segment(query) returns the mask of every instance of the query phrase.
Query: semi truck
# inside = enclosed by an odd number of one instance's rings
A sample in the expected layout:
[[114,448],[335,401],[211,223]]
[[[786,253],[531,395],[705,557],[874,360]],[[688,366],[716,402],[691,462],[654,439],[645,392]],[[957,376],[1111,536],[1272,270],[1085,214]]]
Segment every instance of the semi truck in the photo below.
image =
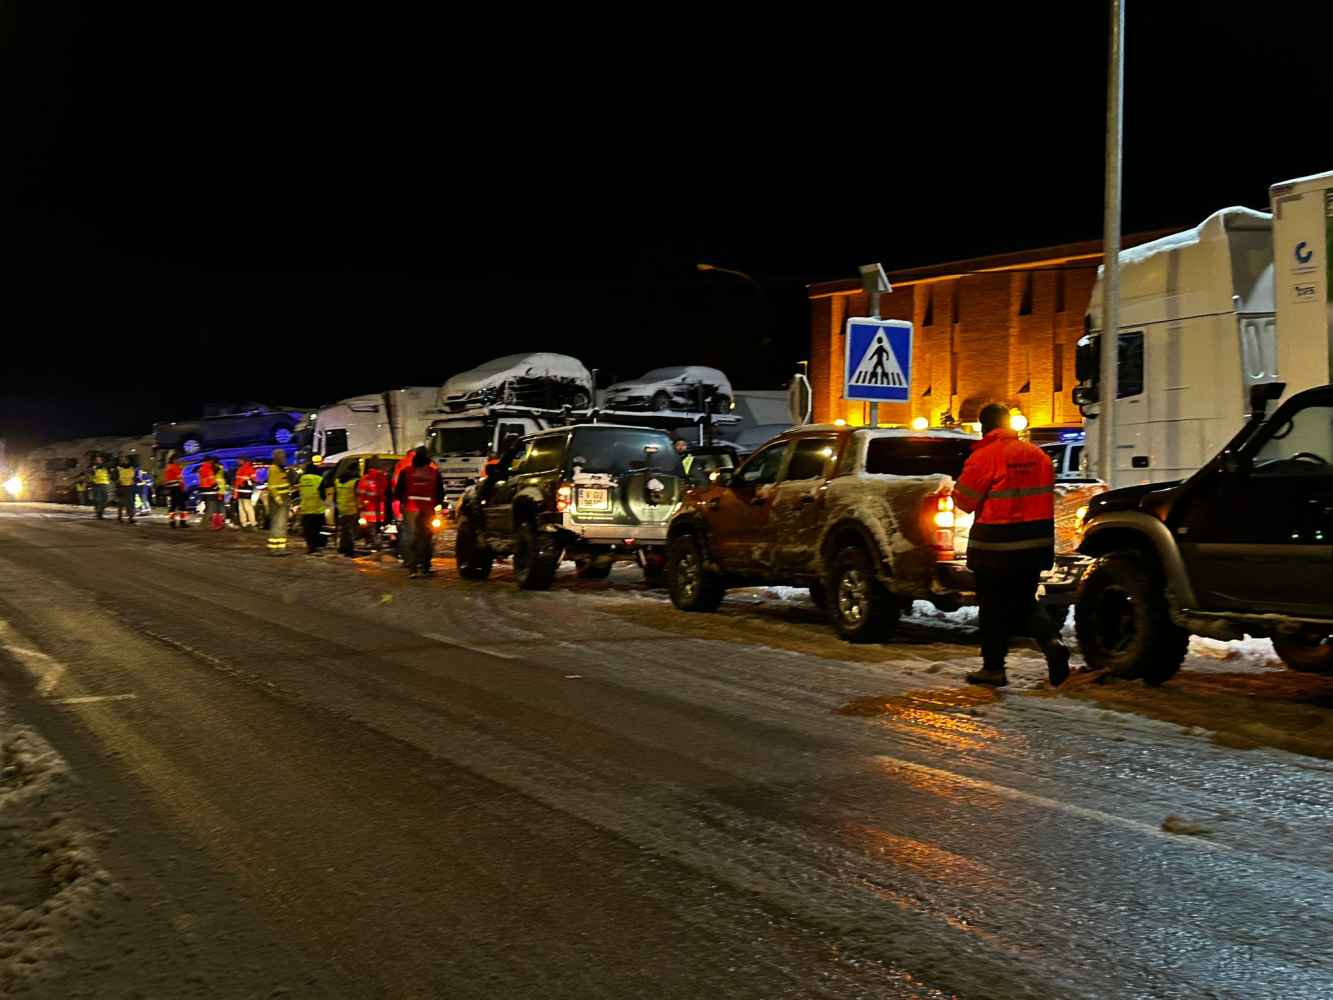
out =
[[[1118,334],[1111,487],[1177,481],[1194,473],[1222,449],[1248,417],[1252,386],[1285,382],[1286,395],[1330,381],[1333,352],[1333,305],[1330,301],[1329,256],[1333,246],[1333,178],[1332,172],[1272,185],[1270,213],[1233,206],[1215,213],[1194,228],[1121,252],[1121,314]],[[1087,421],[1086,471],[1102,469],[1100,450],[1102,315],[1102,276],[1100,272],[1085,319],[1086,334],[1077,347],[1075,400]]]
[[408,387],[348,398],[322,407],[315,413],[311,433],[311,454],[320,455],[325,463],[334,462],[348,453],[385,453],[400,454],[428,442],[430,423],[442,413],[437,407],[438,387]]

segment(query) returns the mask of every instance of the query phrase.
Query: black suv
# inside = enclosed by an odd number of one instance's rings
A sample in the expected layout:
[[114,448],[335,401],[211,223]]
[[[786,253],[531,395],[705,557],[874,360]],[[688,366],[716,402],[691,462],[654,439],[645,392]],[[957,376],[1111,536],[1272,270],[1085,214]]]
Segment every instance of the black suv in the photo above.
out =
[[1294,670],[1333,674],[1333,384],[1292,395],[1268,420],[1263,416],[1266,403],[1282,395],[1281,383],[1254,386],[1252,419],[1218,456],[1185,482],[1131,487],[1101,494],[1090,502],[1080,551],[1099,558],[1084,578],[1076,609],[1077,638],[1089,664],[1119,676],[1161,683],[1175,674],[1183,660],[1190,633],[1226,640],[1251,635],[1271,637],[1277,654]]
[[665,431],[618,425],[582,424],[531,434],[512,444],[498,461],[487,466],[486,477],[464,494],[459,513],[455,553],[460,574],[467,579],[486,579],[495,557],[512,556],[516,581],[521,589],[549,588],[561,557],[573,559],[582,578],[605,579],[615,561],[639,561],[650,584],[661,581],[668,524],[688,484],[670,436]]

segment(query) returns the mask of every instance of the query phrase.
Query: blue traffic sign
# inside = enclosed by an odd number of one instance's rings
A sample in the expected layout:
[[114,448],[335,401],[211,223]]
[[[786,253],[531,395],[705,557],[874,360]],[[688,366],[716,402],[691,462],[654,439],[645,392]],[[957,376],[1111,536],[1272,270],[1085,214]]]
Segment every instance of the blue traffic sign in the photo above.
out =
[[906,321],[850,318],[846,327],[846,355],[844,371],[844,399],[875,402],[907,402],[910,396],[913,325]]

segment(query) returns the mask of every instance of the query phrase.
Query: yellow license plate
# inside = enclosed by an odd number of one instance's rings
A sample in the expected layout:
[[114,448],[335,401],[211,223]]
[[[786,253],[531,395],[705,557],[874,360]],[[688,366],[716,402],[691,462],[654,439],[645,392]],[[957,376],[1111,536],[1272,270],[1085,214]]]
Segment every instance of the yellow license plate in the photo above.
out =
[[608,509],[608,490],[604,487],[579,487],[578,492],[578,507],[588,509]]

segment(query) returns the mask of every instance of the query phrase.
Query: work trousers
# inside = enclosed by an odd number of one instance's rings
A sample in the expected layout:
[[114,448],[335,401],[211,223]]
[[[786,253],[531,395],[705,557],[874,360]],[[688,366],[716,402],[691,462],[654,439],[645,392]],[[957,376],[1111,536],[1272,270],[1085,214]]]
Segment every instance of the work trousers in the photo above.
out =
[[186,514],[185,491],[179,484],[168,484],[163,487],[166,504],[169,514],[169,520],[187,520]]
[[307,553],[313,553],[322,546],[324,541],[322,531],[325,521],[325,514],[302,514],[301,518],[303,534],[307,548]]
[[414,511],[404,511],[404,522],[410,526],[408,546],[406,550],[405,565],[408,569],[430,570],[433,551],[433,534],[431,526],[433,510]]
[[358,522],[358,514],[338,514],[338,521],[338,550],[340,554],[347,556],[354,556]]
[[268,549],[269,555],[285,555],[287,543],[288,506],[285,499],[276,502],[270,497],[267,502],[269,521]]
[[94,484],[92,488],[93,498],[93,503],[97,518],[103,518],[105,509],[108,504],[108,484]]
[[975,570],[975,576],[980,618],[981,645],[984,669],[1003,672],[1012,635],[1026,635],[1035,639],[1044,652],[1057,636],[1054,625],[1036,602],[1036,592],[1040,578],[1040,570],[1023,568],[1015,570]]
[[132,522],[135,514],[135,486],[117,486],[117,495],[118,509],[117,520],[121,521],[127,518]]
[[253,499],[249,496],[240,496],[238,499],[238,516],[241,527],[254,527],[256,523],[255,509]]

